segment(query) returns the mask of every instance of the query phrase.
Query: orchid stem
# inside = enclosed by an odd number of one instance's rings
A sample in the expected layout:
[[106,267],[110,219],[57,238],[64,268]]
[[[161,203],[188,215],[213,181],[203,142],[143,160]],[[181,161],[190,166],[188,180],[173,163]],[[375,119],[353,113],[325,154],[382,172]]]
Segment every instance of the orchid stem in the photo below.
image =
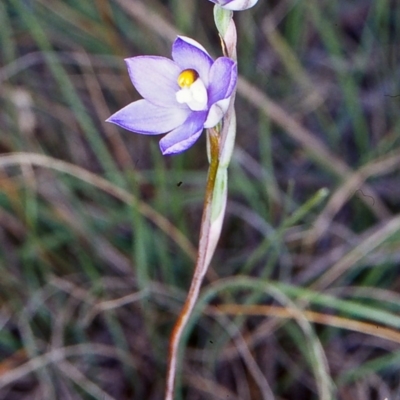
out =
[[208,268],[207,257],[208,241],[211,222],[211,207],[214,194],[215,183],[219,165],[220,135],[216,128],[212,128],[207,130],[210,146],[210,164],[208,172],[207,182],[200,233],[199,246],[197,258],[193,277],[186,300],[177,321],[174,326],[170,339],[165,400],[174,400],[175,379],[177,368],[179,346],[183,332],[189,320],[198,298],[203,279]]

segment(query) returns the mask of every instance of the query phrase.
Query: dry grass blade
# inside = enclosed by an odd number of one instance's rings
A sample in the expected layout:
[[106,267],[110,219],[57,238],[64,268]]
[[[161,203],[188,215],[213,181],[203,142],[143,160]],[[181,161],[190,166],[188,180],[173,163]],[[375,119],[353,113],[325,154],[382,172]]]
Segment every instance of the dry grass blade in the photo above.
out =
[[116,4],[117,3],[132,17],[137,20],[139,20],[142,24],[158,34],[161,37],[167,40],[172,43],[175,39],[179,32],[173,25],[168,22],[163,18],[155,13],[147,6],[139,1],[123,0],[116,0]]
[[[309,235],[305,240],[309,243],[322,236],[329,227],[332,220],[336,214],[343,206],[347,200],[355,194],[364,194],[361,188],[366,180],[371,177],[374,177],[389,173],[396,169],[398,169],[400,164],[400,153],[396,153],[371,162],[365,165],[348,177],[342,185],[331,196],[327,204],[313,224],[313,229],[311,230]],[[375,204],[375,198],[365,194],[366,198],[373,207]]]
[[[302,313],[308,321],[320,324],[344,329],[377,337],[394,342],[400,343],[400,332],[396,330],[377,325],[376,323],[370,323],[332,315],[324,314],[312,311],[304,310]],[[272,317],[288,319],[292,319],[296,317],[291,309],[286,307],[259,305],[222,304],[216,307],[210,307],[206,310],[206,314],[211,315],[234,315],[257,316]]]
[[118,359],[123,358],[124,363],[131,364],[129,357],[122,354],[115,347],[97,344],[85,343],[77,345],[54,349],[40,356],[38,356],[15,368],[0,375],[0,389],[21,379],[35,371],[42,368],[51,363],[58,363],[72,356],[85,356],[89,354]]
[[373,251],[394,234],[400,230],[400,216],[398,216],[393,218],[386,223],[384,225],[369,236],[332,266],[325,274],[320,277],[317,281],[313,283],[312,288],[321,290],[329,286],[334,281],[339,278],[339,277],[367,255]]
[[117,400],[112,396],[111,396],[97,385],[85,377],[85,375],[77,368],[72,364],[66,361],[64,361],[56,364],[58,369],[73,382],[84,389],[84,390],[95,398],[106,400]]
[[125,305],[134,303],[144,298],[147,293],[146,289],[141,291],[133,293],[119,298],[100,302],[95,304],[94,306],[88,313],[85,317],[83,323],[88,326],[94,318],[100,313],[121,307]]
[[230,400],[241,400],[235,394],[213,380],[202,377],[201,375],[194,371],[192,373],[188,374],[187,379],[191,384],[191,385],[207,395],[209,398],[223,400],[229,399]]
[[126,203],[137,207],[140,213],[150,220],[180,246],[191,259],[195,259],[196,255],[196,250],[187,238],[172,224],[164,217],[157,212],[147,204],[139,200],[133,195],[127,191],[117,186],[105,179],[87,170],[64,161],[58,160],[48,156],[38,154],[26,153],[14,153],[0,156],[0,167],[4,167],[16,165],[34,165],[59,171],[75,177],[97,188]]
[[248,345],[246,341],[236,326],[230,321],[226,318],[224,318],[222,323],[224,327],[229,333],[236,348],[237,353],[239,353],[247,369],[253,380],[257,386],[261,396],[262,400],[274,400],[275,398],[274,394],[263,372],[260,368],[255,359],[255,357],[249,349]]

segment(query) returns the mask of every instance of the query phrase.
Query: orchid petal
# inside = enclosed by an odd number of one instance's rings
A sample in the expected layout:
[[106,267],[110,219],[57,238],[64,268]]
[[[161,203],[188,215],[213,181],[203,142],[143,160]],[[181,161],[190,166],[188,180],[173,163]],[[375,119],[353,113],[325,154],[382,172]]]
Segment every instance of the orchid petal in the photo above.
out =
[[227,110],[229,106],[230,98],[226,98],[226,99],[221,100],[213,104],[209,110],[206,121],[204,123],[204,128],[211,128],[217,125],[221,120],[227,111]]
[[[160,140],[160,147],[163,154],[177,154],[187,149],[194,144],[201,134],[204,128],[212,127],[221,121],[227,110],[237,83],[237,65],[234,61],[226,57],[221,57],[214,61],[203,47],[197,42],[187,37],[179,36],[175,41],[172,48],[172,60],[163,57],[151,56],[140,56],[126,59],[127,68],[132,82],[143,99],[130,104],[114,114],[107,120],[128,130],[142,134],[153,135],[169,132]],[[194,70],[194,78],[188,86],[180,85],[182,73],[187,70]],[[229,4],[231,0],[218,0],[224,4]]]
[[107,119],[107,122],[111,122],[125,129],[138,133],[149,135],[155,135],[167,132],[176,128],[185,123],[188,117],[191,112],[190,109],[159,107],[145,100],[139,100],[126,106]]
[[164,57],[152,56],[138,56],[125,59],[130,77],[133,84],[142,97],[155,105],[166,107],[184,107],[176,101],[175,93],[180,89],[177,82],[178,77],[181,71],[180,67],[171,60]]
[[213,63],[213,60],[201,45],[192,39],[181,36],[179,36],[173,44],[172,51],[172,57],[182,70],[188,69],[192,69],[196,71],[206,86],[208,86],[209,71]]
[[236,85],[237,79],[237,64],[232,60],[226,57],[220,57],[215,61],[210,70],[209,100],[209,105],[211,105],[218,101],[229,97],[232,93]]
[[160,149],[164,155],[177,154],[182,152],[186,150],[194,144],[200,136],[203,130],[203,125],[206,118],[207,112],[193,112],[183,124],[174,130],[170,132],[160,140]]
[[209,0],[211,1],[216,4],[217,4],[226,9],[234,11],[244,10],[248,9],[252,7],[256,4],[258,0]]
[[224,8],[234,11],[244,10],[248,9],[252,7],[256,4],[258,0],[233,0],[225,5]]

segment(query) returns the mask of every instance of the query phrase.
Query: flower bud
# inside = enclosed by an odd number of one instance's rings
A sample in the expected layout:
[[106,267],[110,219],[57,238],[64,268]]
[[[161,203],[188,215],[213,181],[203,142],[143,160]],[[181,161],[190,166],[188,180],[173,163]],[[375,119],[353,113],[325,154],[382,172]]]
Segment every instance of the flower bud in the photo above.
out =
[[222,7],[223,8],[234,11],[246,10],[252,7],[256,4],[258,0],[209,0],[216,4]]

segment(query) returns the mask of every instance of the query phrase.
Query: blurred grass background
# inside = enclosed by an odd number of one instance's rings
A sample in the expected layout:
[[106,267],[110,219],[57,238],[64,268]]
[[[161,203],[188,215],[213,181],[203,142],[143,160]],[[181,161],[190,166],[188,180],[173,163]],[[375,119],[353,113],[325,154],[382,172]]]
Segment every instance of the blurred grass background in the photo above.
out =
[[[227,213],[220,243],[205,282],[199,306],[186,335],[176,399],[289,399],[400,400],[400,182],[400,4],[393,0],[298,0],[260,1],[253,9],[234,15],[238,27],[240,79],[237,102],[238,125],[237,144],[229,174],[230,183]],[[103,121],[114,112],[139,97],[129,80],[122,58],[144,54],[170,55],[171,42],[179,31],[199,41],[216,56],[221,54],[212,18],[212,3],[205,0],[1,0],[0,11],[0,399],[34,399],[162,399],[169,334],[183,302],[192,275],[207,168],[204,137],[187,153],[172,157],[161,157],[157,137],[144,137],[121,130]]]

